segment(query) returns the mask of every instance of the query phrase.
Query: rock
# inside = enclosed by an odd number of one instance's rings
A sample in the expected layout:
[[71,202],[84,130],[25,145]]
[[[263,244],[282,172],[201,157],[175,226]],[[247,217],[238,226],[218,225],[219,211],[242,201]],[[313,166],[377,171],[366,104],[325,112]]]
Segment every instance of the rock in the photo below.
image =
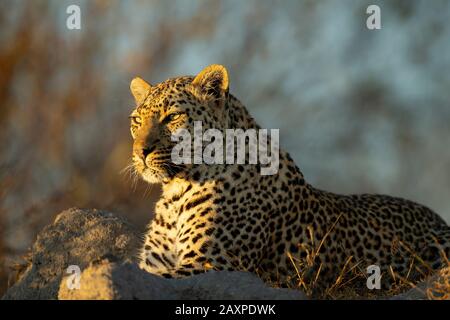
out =
[[268,286],[259,278],[255,274],[247,272],[236,272],[223,271],[219,272],[211,272],[179,280],[169,280],[176,281],[177,289],[179,293],[178,299],[195,299],[240,300],[306,300],[307,298],[305,294],[299,290],[274,288]]
[[31,263],[20,278],[6,293],[3,299],[57,299],[61,280],[70,265],[76,265],[82,270],[92,262],[106,256],[113,256],[120,260],[134,257],[140,244],[139,234],[128,222],[107,212],[96,210],[85,210],[73,208],[60,213],[52,224],[46,227],[39,233],[30,253]]
[[266,285],[255,275],[247,272],[230,272],[226,271],[216,272],[212,271],[202,274],[182,279],[165,279],[148,273],[138,268],[135,264],[129,263],[117,264],[104,259],[101,263],[92,265],[82,272],[79,289],[70,289],[66,282],[67,278],[62,281],[59,293],[59,299],[77,299],[81,300],[96,299],[150,299],[154,300],[165,299],[181,299],[185,300],[210,299],[278,299],[301,300],[306,299],[305,295],[298,290],[280,289],[271,288]]
[[175,299],[176,297],[174,288],[168,280],[155,275],[150,274],[138,268],[137,264],[127,263],[119,263],[111,262],[106,259],[92,264],[82,272],[80,279],[80,289],[70,289],[68,285],[69,277],[65,277],[61,283],[59,291],[58,298],[62,300],[104,300],[127,299]]
[[[211,272],[178,280],[162,278],[139,269],[134,261],[140,242],[140,234],[125,220],[103,211],[93,210],[69,209],[58,215],[53,224],[43,229],[32,248],[30,255],[30,263],[21,277],[6,293],[2,299],[204,299],[306,299],[302,291],[271,288],[263,283],[256,275],[245,272]],[[67,273],[67,268],[72,265],[79,266],[81,273],[79,289],[70,289],[67,282],[73,280],[73,275]]]

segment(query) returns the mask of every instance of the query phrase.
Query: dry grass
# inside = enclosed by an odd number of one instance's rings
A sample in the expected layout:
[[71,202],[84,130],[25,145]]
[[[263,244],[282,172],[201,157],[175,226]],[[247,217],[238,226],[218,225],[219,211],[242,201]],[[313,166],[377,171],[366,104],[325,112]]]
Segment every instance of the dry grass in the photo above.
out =
[[450,300],[450,265],[446,268],[442,269],[440,273],[440,278],[436,281],[434,281],[430,288],[426,288],[426,294],[429,300]]
[[[398,273],[390,266],[387,273],[382,274],[382,278],[389,277],[390,289],[372,290],[368,289],[366,285],[367,275],[366,270],[362,268],[361,261],[356,261],[354,257],[349,255],[332,281],[326,281],[331,284],[324,288],[319,286],[321,277],[327,276],[322,272],[323,266],[319,259],[319,252],[326,239],[335,226],[340,217],[334,223],[316,247],[314,243],[313,229],[309,228],[310,244],[303,244],[299,245],[306,253],[306,257],[302,259],[297,258],[288,252],[287,254],[296,273],[288,279],[271,282],[272,286],[281,287],[297,288],[304,291],[306,295],[314,299],[383,299],[395,296],[414,288],[423,291],[423,296],[429,299],[449,299],[450,291],[450,263],[444,251],[440,250],[442,261],[447,261],[447,267],[436,271],[405,243],[399,241],[398,245],[403,249],[410,264],[405,276]],[[429,280],[436,272],[441,273],[440,280],[430,284],[426,291],[417,286],[418,282]]]

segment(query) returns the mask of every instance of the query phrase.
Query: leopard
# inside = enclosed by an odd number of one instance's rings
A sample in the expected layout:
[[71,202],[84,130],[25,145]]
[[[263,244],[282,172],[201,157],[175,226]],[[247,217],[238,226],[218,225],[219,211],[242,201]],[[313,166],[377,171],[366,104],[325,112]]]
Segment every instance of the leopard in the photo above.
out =
[[138,76],[131,81],[130,88],[136,106],[130,116],[130,129],[133,140],[132,165],[137,175],[150,184],[161,184],[162,195],[155,205],[152,219],[146,228],[139,256],[139,267],[147,272],[167,278],[181,278],[212,271],[246,271],[256,274],[266,282],[283,286],[299,285],[299,281],[309,281],[319,293],[329,289],[341,275],[357,274],[365,285],[366,269],[372,266],[379,266],[383,286],[389,288],[399,276],[413,280],[428,270],[433,270],[448,265],[450,242],[450,228],[442,217],[427,207],[412,201],[388,195],[370,194],[343,195],[318,189],[309,184],[289,153],[280,148],[278,171],[270,175],[261,175],[261,163],[175,163],[172,159],[172,151],[176,143],[172,137],[180,128],[192,133],[195,121],[201,121],[203,130],[213,129],[261,129],[244,105],[230,93],[228,71],[223,65],[210,65],[194,76],[180,76],[152,85]]

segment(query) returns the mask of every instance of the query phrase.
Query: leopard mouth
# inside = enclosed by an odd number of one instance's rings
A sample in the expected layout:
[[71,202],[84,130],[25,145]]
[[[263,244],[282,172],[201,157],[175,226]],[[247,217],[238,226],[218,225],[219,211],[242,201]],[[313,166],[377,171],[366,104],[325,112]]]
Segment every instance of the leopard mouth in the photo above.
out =
[[141,176],[144,181],[154,184],[155,183],[160,183],[167,179],[166,175],[164,171],[156,170],[153,168],[151,168],[145,167],[141,173]]
[[187,168],[183,165],[174,164],[171,160],[166,160],[148,159],[148,156],[145,162],[141,160],[135,163],[136,170],[141,175],[142,179],[150,183],[157,183],[166,182],[170,180],[182,172]]

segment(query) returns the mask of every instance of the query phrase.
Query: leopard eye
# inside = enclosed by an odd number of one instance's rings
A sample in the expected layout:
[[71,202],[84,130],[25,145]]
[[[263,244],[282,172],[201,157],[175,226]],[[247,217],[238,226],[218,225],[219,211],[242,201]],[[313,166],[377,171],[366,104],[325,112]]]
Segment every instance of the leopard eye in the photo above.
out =
[[142,121],[141,117],[136,115],[133,115],[129,117],[131,121],[132,124],[135,125],[139,125],[143,122]]
[[168,115],[164,118],[164,122],[169,123],[167,122],[172,122],[177,120],[183,115],[180,113],[173,113]]

